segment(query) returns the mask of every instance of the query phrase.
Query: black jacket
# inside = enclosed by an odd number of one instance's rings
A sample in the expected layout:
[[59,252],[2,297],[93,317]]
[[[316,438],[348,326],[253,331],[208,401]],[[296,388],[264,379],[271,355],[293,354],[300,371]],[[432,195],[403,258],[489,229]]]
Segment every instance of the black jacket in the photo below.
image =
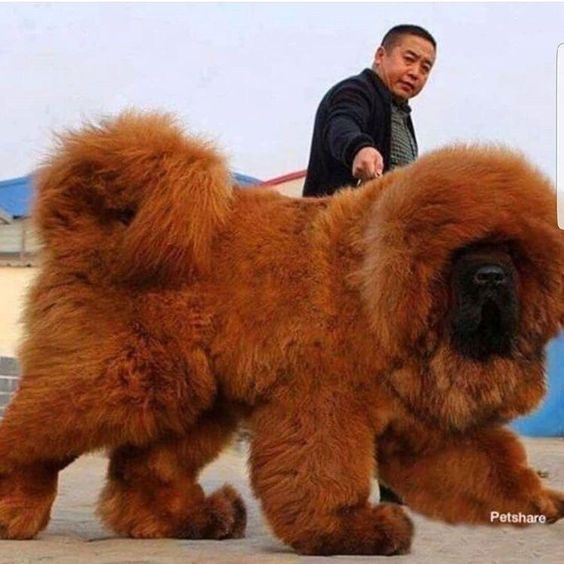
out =
[[[352,163],[357,152],[367,146],[375,147],[383,156],[385,171],[389,169],[391,136],[391,106],[392,100],[390,92],[374,71],[367,68],[360,74],[341,81],[327,92],[320,104],[316,114],[309,163],[303,192],[303,196],[320,196],[333,194],[339,187],[355,185],[357,181],[352,175]],[[408,124],[415,138],[413,125],[409,117]]]

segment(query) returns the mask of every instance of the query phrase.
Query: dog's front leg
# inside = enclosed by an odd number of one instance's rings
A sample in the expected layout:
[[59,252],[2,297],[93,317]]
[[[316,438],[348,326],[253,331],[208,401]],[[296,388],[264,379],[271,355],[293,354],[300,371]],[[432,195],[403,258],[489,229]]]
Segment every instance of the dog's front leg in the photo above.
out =
[[394,504],[371,505],[368,501],[373,470],[374,434],[363,409],[345,394],[338,398],[329,390],[322,393],[319,389],[314,393],[281,395],[277,402],[259,408],[252,419],[251,479],[254,490],[260,499],[267,518],[275,533],[284,541],[302,554],[401,554],[409,551],[413,532],[412,524],[401,508]]
[[380,443],[379,462],[379,473],[388,484],[401,495],[409,507],[430,517],[453,523],[511,524],[520,525],[531,523],[552,523],[564,517],[564,494],[544,487],[536,471],[528,466],[524,448],[516,436],[507,428],[493,426],[459,436],[428,441],[423,448],[393,448],[394,438],[385,439]]

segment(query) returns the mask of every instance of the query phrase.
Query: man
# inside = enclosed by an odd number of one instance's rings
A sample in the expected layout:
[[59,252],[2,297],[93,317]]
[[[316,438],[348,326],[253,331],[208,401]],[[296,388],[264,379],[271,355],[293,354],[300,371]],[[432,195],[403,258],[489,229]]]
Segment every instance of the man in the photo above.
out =
[[436,41],[424,28],[412,25],[398,25],[387,32],[376,52],[371,69],[366,69],[360,74],[342,81],[329,90],[320,103],[315,120],[310,157],[303,196],[320,196],[334,193],[340,187],[371,179],[392,168],[412,162],[417,156],[417,144],[408,101],[422,91],[428,79],[436,58]]
[[[421,92],[427,81],[436,58],[436,41],[424,28],[412,25],[398,25],[387,32],[376,52],[371,69],[365,69],[361,74],[342,81],[329,90],[320,103],[315,120],[309,164],[303,192],[303,196],[320,196],[333,194],[338,188],[373,178],[392,168],[412,162],[417,156],[417,144],[408,101]],[[380,483],[380,501],[402,503],[401,499],[391,490]]]

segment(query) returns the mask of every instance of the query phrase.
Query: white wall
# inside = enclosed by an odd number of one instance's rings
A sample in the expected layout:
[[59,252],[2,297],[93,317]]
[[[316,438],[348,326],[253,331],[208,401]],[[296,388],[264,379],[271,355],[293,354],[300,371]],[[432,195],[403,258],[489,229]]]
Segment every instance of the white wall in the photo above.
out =
[[25,297],[25,293],[37,272],[37,268],[29,267],[0,267],[0,356],[15,356],[18,343],[21,337],[20,317]]

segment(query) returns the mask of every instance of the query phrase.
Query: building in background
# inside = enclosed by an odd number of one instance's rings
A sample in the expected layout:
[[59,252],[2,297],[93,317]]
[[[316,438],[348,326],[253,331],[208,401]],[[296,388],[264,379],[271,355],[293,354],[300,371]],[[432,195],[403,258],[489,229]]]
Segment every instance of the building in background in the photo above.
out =
[[24,266],[30,264],[32,257],[38,249],[37,240],[32,231],[29,219],[29,213],[31,197],[31,184],[29,176],[0,181],[0,266]]

